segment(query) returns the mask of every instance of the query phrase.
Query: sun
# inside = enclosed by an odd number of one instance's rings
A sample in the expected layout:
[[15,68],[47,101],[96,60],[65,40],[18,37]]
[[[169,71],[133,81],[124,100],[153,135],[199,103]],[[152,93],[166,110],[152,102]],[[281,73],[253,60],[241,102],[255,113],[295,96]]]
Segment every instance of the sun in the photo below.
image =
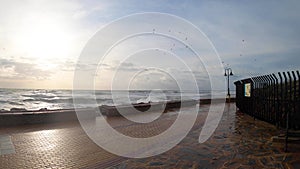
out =
[[24,24],[20,29],[21,30],[16,38],[17,48],[23,52],[27,56],[38,59],[46,59],[66,57],[69,53],[71,40],[70,34],[62,23],[54,19],[40,18],[33,21]]

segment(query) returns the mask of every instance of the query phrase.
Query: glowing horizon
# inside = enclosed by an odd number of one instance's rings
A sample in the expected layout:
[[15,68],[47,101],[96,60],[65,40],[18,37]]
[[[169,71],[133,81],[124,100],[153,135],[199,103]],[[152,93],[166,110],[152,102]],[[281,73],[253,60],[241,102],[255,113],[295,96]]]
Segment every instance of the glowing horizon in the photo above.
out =
[[[285,71],[299,69],[300,65],[298,57],[300,50],[299,45],[300,39],[297,31],[300,26],[298,8],[300,2],[291,2],[283,4],[278,2],[271,3],[255,1],[244,4],[240,2],[225,3],[221,2],[203,2],[189,1],[172,3],[168,2],[154,1],[141,5],[134,0],[126,2],[121,1],[117,2],[103,1],[99,2],[92,0],[87,2],[77,1],[25,1],[7,1],[0,2],[0,25],[0,88],[32,88],[55,89],[73,89],[73,74],[77,60],[83,48],[92,36],[105,25],[116,19],[135,13],[154,11],[173,14],[186,19],[201,29],[210,39],[216,47],[225,66],[230,66],[233,70],[235,75],[231,81],[254,75],[267,74],[272,72]],[[117,58],[106,61],[105,70],[101,75],[102,79],[96,89],[105,90],[110,89],[109,83],[113,73],[110,69],[119,64]],[[123,66],[124,78],[138,67],[136,61],[132,61]],[[122,55],[125,49],[133,49],[137,46],[129,44],[111,55]],[[156,80],[147,82],[155,88],[159,88],[159,84]],[[192,69],[196,72],[201,72],[199,66],[195,65]],[[273,8],[267,15],[264,8]],[[145,44],[142,40],[136,42],[141,46]],[[87,69],[88,65],[78,65],[83,69]],[[168,46],[167,41],[158,45]],[[161,84],[161,88],[169,88],[165,84]],[[156,73],[146,76],[157,77]],[[151,63],[151,58],[144,60]],[[166,76],[160,78],[166,81]],[[203,78],[202,73],[199,79]],[[166,83],[171,87],[173,85]]]

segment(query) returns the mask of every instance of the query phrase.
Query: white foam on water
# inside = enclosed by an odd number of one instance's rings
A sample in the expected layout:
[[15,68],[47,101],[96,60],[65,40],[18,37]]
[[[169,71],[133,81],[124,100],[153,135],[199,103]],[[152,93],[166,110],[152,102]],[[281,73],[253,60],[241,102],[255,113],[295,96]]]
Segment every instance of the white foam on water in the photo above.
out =
[[[91,101],[96,100],[99,106],[104,105],[126,104],[135,103],[142,103],[167,101],[184,100],[197,100],[210,97],[210,91],[200,91],[200,93],[193,93],[186,91],[181,92],[169,90],[158,92],[147,90],[118,91],[113,91],[116,97],[113,102],[112,97],[111,91],[103,90],[96,90],[94,96],[94,91],[83,91],[77,91],[75,96],[81,101],[80,107],[84,108],[88,108],[92,106]],[[9,110],[12,108],[23,108],[27,110],[37,110],[41,109],[46,108],[50,110],[57,109],[70,109],[74,108],[73,105],[72,90],[53,90],[31,89],[0,89],[0,109]],[[226,91],[218,91],[220,98],[226,96]],[[129,103],[128,100],[128,96],[129,98]]]

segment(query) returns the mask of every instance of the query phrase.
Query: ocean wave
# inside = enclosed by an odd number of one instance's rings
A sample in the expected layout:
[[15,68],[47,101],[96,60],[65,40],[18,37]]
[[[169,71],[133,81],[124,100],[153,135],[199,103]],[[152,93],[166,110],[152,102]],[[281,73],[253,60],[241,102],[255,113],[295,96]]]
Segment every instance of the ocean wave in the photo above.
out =
[[0,99],[0,103],[7,103],[7,101],[1,100]]
[[[61,90],[42,90],[20,89],[1,89],[0,96],[0,109],[4,109],[8,110],[13,107],[24,108],[30,110],[34,109],[38,110],[42,108],[55,109],[65,109],[74,108],[74,104],[73,97],[77,98],[76,99],[76,107],[86,108],[87,107],[94,106],[94,104],[101,105],[117,105],[134,103],[145,102],[152,102],[178,100],[184,99],[182,100],[205,98],[210,96],[211,92],[197,93],[174,91],[169,90],[165,91],[157,90],[158,91],[144,90],[118,91],[83,91]],[[225,95],[223,91],[219,91],[220,95]]]
[[16,102],[9,101],[8,103],[12,105],[23,106],[25,104]]
[[52,98],[56,97],[56,95],[52,96],[54,95],[50,95],[38,94],[34,94],[30,95],[26,94],[22,94],[24,95],[20,95],[24,97],[38,98]]
[[[55,103],[73,103],[73,98],[61,99],[44,99],[38,98],[40,99],[24,99],[23,102],[38,102]],[[105,101],[110,100],[108,99],[103,99],[97,98],[96,100],[91,98],[76,98],[76,101],[79,103],[91,103],[95,102],[95,101],[99,103]]]
[[21,101],[25,102],[28,102],[35,101],[35,99],[25,99]]

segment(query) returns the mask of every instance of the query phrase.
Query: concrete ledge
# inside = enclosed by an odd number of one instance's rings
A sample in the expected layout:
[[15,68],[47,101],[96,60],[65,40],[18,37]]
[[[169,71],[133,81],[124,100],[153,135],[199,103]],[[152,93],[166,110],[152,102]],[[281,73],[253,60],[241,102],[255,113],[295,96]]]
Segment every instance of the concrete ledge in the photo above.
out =
[[[162,111],[165,113],[170,110],[173,109],[180,108],[181,106],[184,107],[191,106],[196,104],[200,102],[195,100],[190,100],[188,101],[182,101],[184,102],[178,101],[171,101],[164,103],[159,102],[151,103],[144,103],[128,105],[114,106],[107,106],[105,105],[100,107],[100,112],[101,110],[102,115],[109,116],[120,116],[122,115],[118,112],[121,111],[123,115],[125,114],[129,114],[140,113],[144,112],[150,109],[151,107],[151,111]],[[133,108],[137,110],[138,111],[133,110]]]
[[[78,121],[77,115],[74,109],[66,109],[62,110],[50,110],[28,111],[20,111],[18,112],[12,111],[0,112],[0,126],[11,126],[31,124],[41,124],[63,122],[74,121]],[[162,110],[166,112],[177,108],[194,105],[198,103],[203,104],[211,104],[212,100],[210,99],[203,99],[199,100],[179,101],[170,101],[166,103],[146,103],[129,105],[113,106],[108,106],[104,105],[99,107],[100,111],[101,111],[102,115],[109,116],[120,116],[120,114],[117,110],[117,108],[122,110],[128,113],[132,113],[131,108],[132,106],[140,112],[147,111],[151,106],[151,110],[157,111],[158,110]],[[96,110],[91,108],[89,109],[79,109],[78,115],[83,117],[88,119],[86,120],[94,120],[96,116]],[[216,99],[213,103],[220,103],[225,102],[225,99]],[[235,99],[231,99],[231,103],[235,101]]]
[[69,121],[73,121],[78,119],[74,110],[59,110],[61,111],[45,112],[32,112],[12,113],[1,113],[0,116],[0,126],[12,126],[17,125],[32,124],[51,123]]
[[[137,112],[131,108],[134,108],[139,111],[138,113],[141,113],[150,109],[154,111],[162,111],[165,113],[173,109],[178,109],[181,107],[185,107],[194,105],[200,103],[200,105],[203,104],[211,104],[212,100],[210,99],[203,99],[199,100],[195,100],[177,101],[171,101],[164,103],[159,102],[151,103],[144,103],[128,105],[114,106],[106,106],[106,105],[99,107],[102,114],[102,115],[109,116],[120,116],[122,115],[118,112],[121,111],[123,115],[126,114],[132,114]],[[215,99],[214,101],[213,99],[213,103],[220,103],[229,102],[229,100],[227,99]],[[231,98],[230,102],[235,102],[235,98]]]

